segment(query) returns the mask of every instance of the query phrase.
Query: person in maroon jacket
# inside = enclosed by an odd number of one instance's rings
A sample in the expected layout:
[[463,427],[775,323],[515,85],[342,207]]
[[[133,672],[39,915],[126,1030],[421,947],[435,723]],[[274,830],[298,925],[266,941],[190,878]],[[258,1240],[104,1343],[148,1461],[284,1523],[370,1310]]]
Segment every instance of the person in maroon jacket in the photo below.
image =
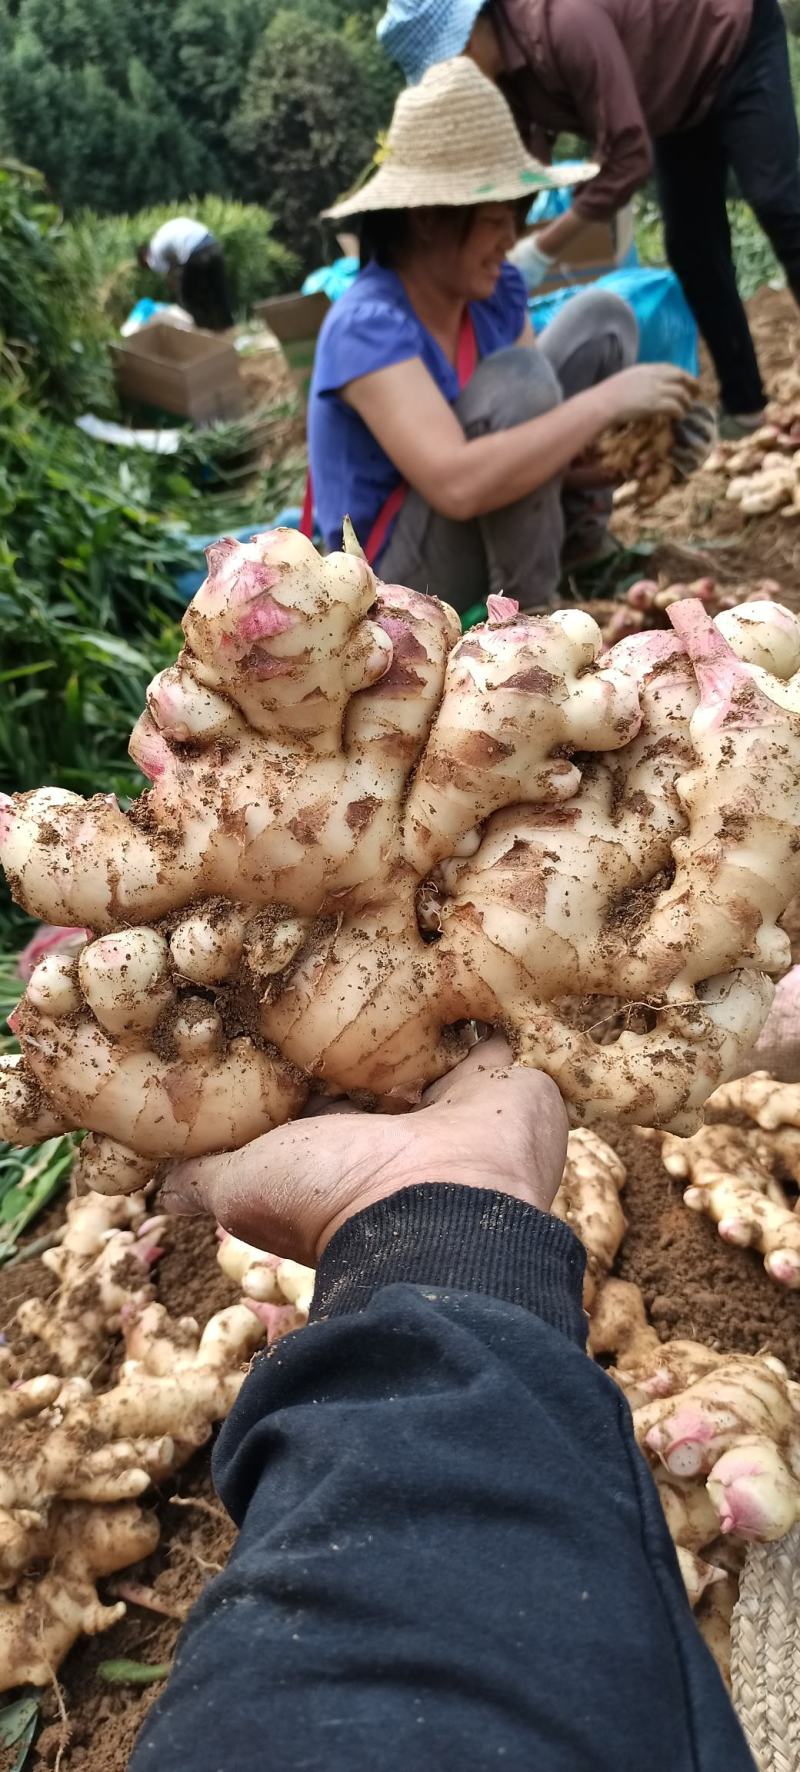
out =
[[655,171],[665,225],[666,247],[714,362],[720,382],[724,433],[742,435],[762,422],[765,395],[752,338],[737,286],[726,205],[731,170],[780,261],[794,296],[800,301],[800,142],[791,84],[786,32],[778,0],[489,0],[392,0],[378,30],[386,48],[413,81],[437,60],[466,50],[503,87],[531,152],[546,160],[560,131],[576,132],[589,140],[602,166],[598,177],[577,192],[572,207],[540,232],[524,266],[533,286],[586,223],[611,217]]

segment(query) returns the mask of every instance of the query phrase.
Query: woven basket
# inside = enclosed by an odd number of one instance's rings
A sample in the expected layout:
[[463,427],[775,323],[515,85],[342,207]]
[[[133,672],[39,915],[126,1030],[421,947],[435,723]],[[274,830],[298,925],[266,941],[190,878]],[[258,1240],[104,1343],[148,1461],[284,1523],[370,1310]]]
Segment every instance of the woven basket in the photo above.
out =
[[731,1667],[733,1701],[760,1772],[800,1772],[800,1525],[775,1544],[755,1544],[749,1547],[732,1622]]

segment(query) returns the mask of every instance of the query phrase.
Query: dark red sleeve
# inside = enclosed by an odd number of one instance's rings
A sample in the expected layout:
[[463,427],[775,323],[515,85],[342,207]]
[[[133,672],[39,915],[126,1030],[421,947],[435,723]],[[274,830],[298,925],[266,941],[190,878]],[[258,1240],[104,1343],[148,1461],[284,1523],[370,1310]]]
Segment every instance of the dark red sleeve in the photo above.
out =
[[610,17],[591,0],[562,0],[551,12],[551,45],[558,72],[602,170],[576,196],[574,209],[586,221],[608,219],[620,209],[650,176],[653,152],[626,50]]

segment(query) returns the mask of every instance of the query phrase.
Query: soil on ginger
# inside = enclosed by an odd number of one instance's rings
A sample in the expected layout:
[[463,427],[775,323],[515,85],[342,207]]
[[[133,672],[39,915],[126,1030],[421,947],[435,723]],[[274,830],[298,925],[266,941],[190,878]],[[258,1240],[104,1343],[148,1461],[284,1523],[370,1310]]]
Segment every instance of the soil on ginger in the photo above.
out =
[[[52,1772],[60,1755],[59,1772],[125,1772],[136,1736],[150,1706],[163,1688],[163,1682],[142,1688],[106,1684],[96,1671],[104,1660],[126,1658],[153,1665],[171,1662],[181,1622],[129,1604],[127,1617],[106,1634],[82,1640],[63,1662],[58,1678],[68,1728],[63,1723],[55,1690],[42,1693],[42,1727],[26,1765],[26,1772]],[[149,1499],[161,1523],[161,1540],[153,1556],[99,1585],[101,1597],[111,1602],[114,1582],[130,1580],[150,1585],[169,1603],[188,1610],[216,1570],[223,1566],[233,1542],[235,1532],[210,1483],[210,1445],[195,1455],[173,1481]],[[216,1261],[217,1242],[212,1222],[199,1219],[175,1219],[169,1248],[155,1270],[157,1297],[174,1316],[195,1315],[202,1323],[216,1311],[238,1301],[240,1293],[223,1274]],[[14,1312],[24,1297],[45,1297],[54,1290],[54,1276],[36,1259],[17,1268],[0,1269],[0,1327],[9,1336]],[[38,1222],[32,1235],[38,1236],[57,1227],[63,1207]],[[0,1772],[6,1772],[15,1756],[0,1748]],[[34,1348],[32,1364],[38,1371],[45,1369]]]

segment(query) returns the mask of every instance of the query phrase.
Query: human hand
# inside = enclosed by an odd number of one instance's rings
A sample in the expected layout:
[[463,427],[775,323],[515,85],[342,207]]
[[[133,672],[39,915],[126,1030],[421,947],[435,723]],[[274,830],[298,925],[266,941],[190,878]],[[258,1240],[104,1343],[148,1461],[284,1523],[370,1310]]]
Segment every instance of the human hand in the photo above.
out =
[[696,400],[698,393],[698,381],[685,371],[669,363],[635,365],[611,377],[602,385],[609,402],[608,422],[621,422],[646,416],[663,414],[677,419],[684,418]]
[[548,1212],[561,1180],[566,1153],[567,1117],[556,1085],[542,1073],[512,1064],[510,1048],[500,1036],[475,1046],[464,1063],[426,1090],[419,1108],[408,1114],[368,1114],[343,1103],[328,1104],[322,1110],[263,1136],[241,1150],[185,1162],[167,1172],[161,1196],[162,1209],[181,1214],[208,1210],[235,1236],[275,1254],[314,1266],[329,1240],[351,1215],[407,1186],[427,1182],[443,1182],[501,1191]]

